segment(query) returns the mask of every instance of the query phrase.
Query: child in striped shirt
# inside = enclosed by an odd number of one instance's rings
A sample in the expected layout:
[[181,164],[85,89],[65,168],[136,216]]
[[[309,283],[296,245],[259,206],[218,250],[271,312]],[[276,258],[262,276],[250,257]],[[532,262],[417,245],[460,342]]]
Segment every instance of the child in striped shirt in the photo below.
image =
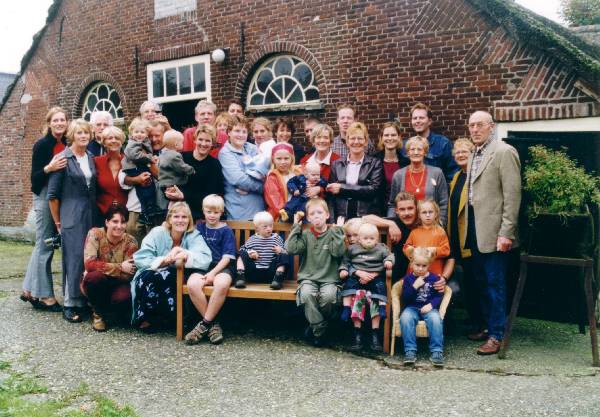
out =
[[271,214],[265,211],[261,211],[254,216],[253,221],[256,233],[246,240],[246,242],[240,247],[239,256],[237,262],[237,278],[235,282],[235,288],[246,288],[246,281],[263,282],[271,282],[270,288],[274,290],[278,290],[282,288],[288,262],[288,256],[285,250],[283,241],[279,235],[273,232],[273,226],[274,220]]

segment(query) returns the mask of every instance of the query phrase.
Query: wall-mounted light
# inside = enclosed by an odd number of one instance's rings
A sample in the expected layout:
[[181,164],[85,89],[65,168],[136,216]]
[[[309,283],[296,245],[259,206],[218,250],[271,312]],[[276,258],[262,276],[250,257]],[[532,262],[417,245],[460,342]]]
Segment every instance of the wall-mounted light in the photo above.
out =
[[213,50],[211,54],[212,61],[218,64],[222,64],[227,58],[229,54],[229,48],[219,48],[214,50]]

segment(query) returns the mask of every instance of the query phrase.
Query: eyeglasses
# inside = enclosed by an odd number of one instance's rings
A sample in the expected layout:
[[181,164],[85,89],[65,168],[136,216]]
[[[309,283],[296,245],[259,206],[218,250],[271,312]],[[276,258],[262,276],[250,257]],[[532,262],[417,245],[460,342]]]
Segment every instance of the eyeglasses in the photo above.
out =
[[488,122],[478,122],[476,123],[469,123],[468,126],[469,129],[478,128],[484,128],[482,127],[492,124]]

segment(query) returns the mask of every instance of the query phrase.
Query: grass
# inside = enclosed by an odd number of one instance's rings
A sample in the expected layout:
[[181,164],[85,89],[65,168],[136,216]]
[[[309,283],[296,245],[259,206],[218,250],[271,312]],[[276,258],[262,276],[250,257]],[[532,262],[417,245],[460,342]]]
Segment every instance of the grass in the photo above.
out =
[[[0,269],[0,279],[23,278],[34,246],[28,243],[4,240],[0,240],[0,264],[3,266]],[[52,269],[54,276],[60,276],[61,266],[61,253],[59,249],[54,255],[52,265]]]
[[[0,417],[137,417],[135,411],[129,406],[120,406],[105,396],[89,392],[89,388],[85,384],[55,399],[47,399],[39,394],[48,394],[48,389],[44,386],[34,377],[13,370],[9,362],[0,360]],[[82,405],[76,405],[84,399],[87,401]]]

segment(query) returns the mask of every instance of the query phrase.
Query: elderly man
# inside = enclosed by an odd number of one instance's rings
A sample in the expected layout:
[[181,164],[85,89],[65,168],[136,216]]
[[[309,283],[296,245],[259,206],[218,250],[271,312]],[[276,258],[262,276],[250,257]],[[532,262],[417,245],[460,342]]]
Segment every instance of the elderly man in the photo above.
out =
[[517,245],[517,233],[518,217],[521,195],[520,161],[515,149],[501,140],[493,137],[494,123],[491,115],[484,111],[477,111],[470,116],[468,125],[471,138],[476,147],[469,160],[467,171],[468,196],[467,227],[467,245],[472,253],[474,275],[481,284],[480,298],[488,329],[469,337],[473,340],[487,340],[476,350],[479,355],[490,355],[498,352],[504,335],[506,315],[506,274],[508,262],[508,252]]
[[[355,120],[355,110],[350,104],[341,104],[337,110],[337,122],[339,130],[339,135],[334,138],[332,146],[332,151],[341,157],[339,159],[346,160],[348,153],[348,148],[346,142],[346,133],[348,128]],[[371,140],[367,137],[368,141],[366,154],[371,155],[376,151]]]
[[[447,183],[450,183],[454,175],[459,169],[452,155],[452,144],[448,138],[438,133],[431,131],[432,119],[433,115],[431,109],[425,103],[417,103],[410,110],[411,126],[416,135],[426,138],[429,144],[429,150],[425,158],[425,164],[440,168],[443,172],[446,178]],[[406,150],[404,147],[402,152],[407,158]]]
[[95,156],[100,156],[104,154],[105,150],[102,144],[102,138],[101,134],[106,127],[113,126],[114,121],[112,116],[109,112],[105,111],[94,111],[90,117],[90,122],[93,128],[93,137],[90,141],[86,149],[91,152]]
[[139,110],[140,116],[144,119],[149,121],[153,120],[159,113],[160,115],[161,110],[160,106],[156,103],[151,101],[144,101],[141,105]]
[[195,132],[198,126],[203,125],[213,125],[215,120],[217,109],[216,105],[206,100],[200,100],[195,107],[195,121],[197,122],[197,126],[188,128],[184,131],[184,140],[182,152],[193,151],[195,147]]

